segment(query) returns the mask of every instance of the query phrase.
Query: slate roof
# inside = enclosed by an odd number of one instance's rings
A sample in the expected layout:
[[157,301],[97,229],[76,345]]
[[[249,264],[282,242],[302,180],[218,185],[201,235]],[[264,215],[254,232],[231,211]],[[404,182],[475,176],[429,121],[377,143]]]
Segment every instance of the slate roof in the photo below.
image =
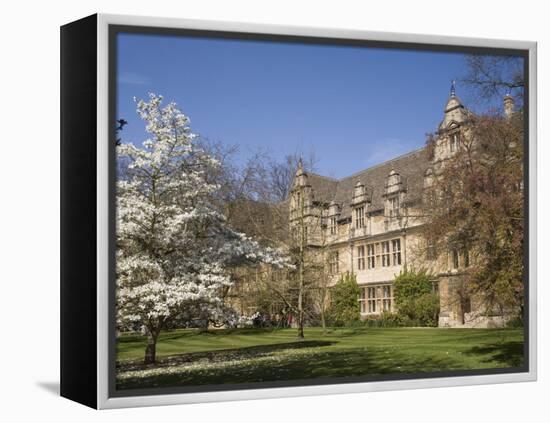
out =
[[312,188],[315,201],[327,204],[333,201],[341,207],[340,219],[344,219],[351,216],[350,204],[352,200],[355,185],[359,181],[365,186],[367,194],[371,197],[370,211],[384,209],[384,197],[386,178],[392,170],[400,174],[402,182],[406,191],[405,201],[409,204],[420,199],[423,186],[424,175],[430,164],[425,147],[363,170],[339,180],[312,173],[307,173],[308,183]]
[[311,185],[314,195],[314,199],[321,202],[325,203],[329,203],[334,197],[336,193],[339,181],[335,179],[312,173],[307,173],[308,179],[308,184]]

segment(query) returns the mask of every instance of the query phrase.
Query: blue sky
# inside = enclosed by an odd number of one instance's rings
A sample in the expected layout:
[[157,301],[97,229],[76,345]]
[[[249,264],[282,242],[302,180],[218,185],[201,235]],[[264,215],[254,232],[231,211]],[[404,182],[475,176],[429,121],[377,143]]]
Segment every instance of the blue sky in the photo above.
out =
[[[117,115],[129,121],[122,134],[123,141],[139,144],[145,139],[144,124],[136,115],[133,97],[146,98],[148,91],[162,94],[166,100],[174,100],[190,118],[193,131],[211,139],[240,146],[240,160],[258,149],[267,150],[276,160],[290,153],[314,151],[318,160],[317,171],[328,176],[342,177],[423,146],[426,132],[434,131],[441,120],[451,81],[465,73],[465,60],[462,54],[353,47],[309,45],[289,43],[129,34],[120,34],[118,40],[118,82]],[[461,88],[458,84],[456,93],[461,97]]]

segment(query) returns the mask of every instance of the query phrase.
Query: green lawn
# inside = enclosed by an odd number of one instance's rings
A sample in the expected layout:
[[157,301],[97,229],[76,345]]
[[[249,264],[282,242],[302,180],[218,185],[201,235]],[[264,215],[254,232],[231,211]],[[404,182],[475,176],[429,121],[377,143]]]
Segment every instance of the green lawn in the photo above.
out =
[[504,368],[521,366],[523,362],[523,331],[519,329],[457,329],[423,328],[362,328],[329,329],[324,336],[320,328],[308,328],[305,332],[305,340],[297,341],[295,328],[274,330],[254,329],[220,330],[203,333],[193,330],[179,330],[162,333],[157,346],[158,363],[152,367],[141,364],[145,347],[145,338],[133,335],[122,335],[117,341],[117,388],[122,389],[161,386],[176,386],[286,380],[325,377],[335,377],[396,374],[473,369]]

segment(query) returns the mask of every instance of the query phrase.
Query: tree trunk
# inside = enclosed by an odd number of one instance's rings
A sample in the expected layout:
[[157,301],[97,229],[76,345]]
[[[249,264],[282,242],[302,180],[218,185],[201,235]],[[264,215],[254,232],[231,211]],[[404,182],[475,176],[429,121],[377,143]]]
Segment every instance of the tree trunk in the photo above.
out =
[[321,316],[322,334],[326,336],[326,312],[327,308],[328,290],[328,279],[327,275],[325,271],[326,267],[325,267],[327,262],[325,253],[323,253],[323,268],[322,279],[321,312]]
[[459,314],[461,326],[465,324],[465,300],[461,293],[460,300],[460,312]]
[[144,364],[152,364],[156,363],[156,346],[158,335],[154,335],[149,332],[148,335],[147,339],[147,343],[145,353]]
[[325,315],[324,306],[321,311],[321,316],[322,334],[325,335],[326,333],[326,326]]

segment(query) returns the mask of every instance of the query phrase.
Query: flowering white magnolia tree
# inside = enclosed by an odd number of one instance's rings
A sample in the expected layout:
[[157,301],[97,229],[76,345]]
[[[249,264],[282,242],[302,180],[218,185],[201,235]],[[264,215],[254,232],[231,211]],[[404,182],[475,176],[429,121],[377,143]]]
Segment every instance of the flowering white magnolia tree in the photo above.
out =
[[145,363],[154,363],[156,359],[156,344],[160,331],[173,320],[187,314],[188,319],[200,317],[189,315],[199,310],[201,317],[208,316],[218,319],[225,309],[221,294],[232,283],[227,270],[232,266],[250,263],[264,263],[279,266],[286,266],[286,259],[276,250],[263,247],[248,237],[229,228],[223,215],[214,207],[212,199],[218,187],[208,181],[208,173],[216,170],[219,163],[198,147],[189,125],[189,119],[172,103],[162,107],[162,96],[150,94],[149,101],[137,100],[137,113],[146,123],[146,130],[150,135],[141,148],[129,143],[117,146],[118,156],[129,163],[124,176],[117,183],[117,322],[120,327],[143,326],[148,336],[145,358]]

